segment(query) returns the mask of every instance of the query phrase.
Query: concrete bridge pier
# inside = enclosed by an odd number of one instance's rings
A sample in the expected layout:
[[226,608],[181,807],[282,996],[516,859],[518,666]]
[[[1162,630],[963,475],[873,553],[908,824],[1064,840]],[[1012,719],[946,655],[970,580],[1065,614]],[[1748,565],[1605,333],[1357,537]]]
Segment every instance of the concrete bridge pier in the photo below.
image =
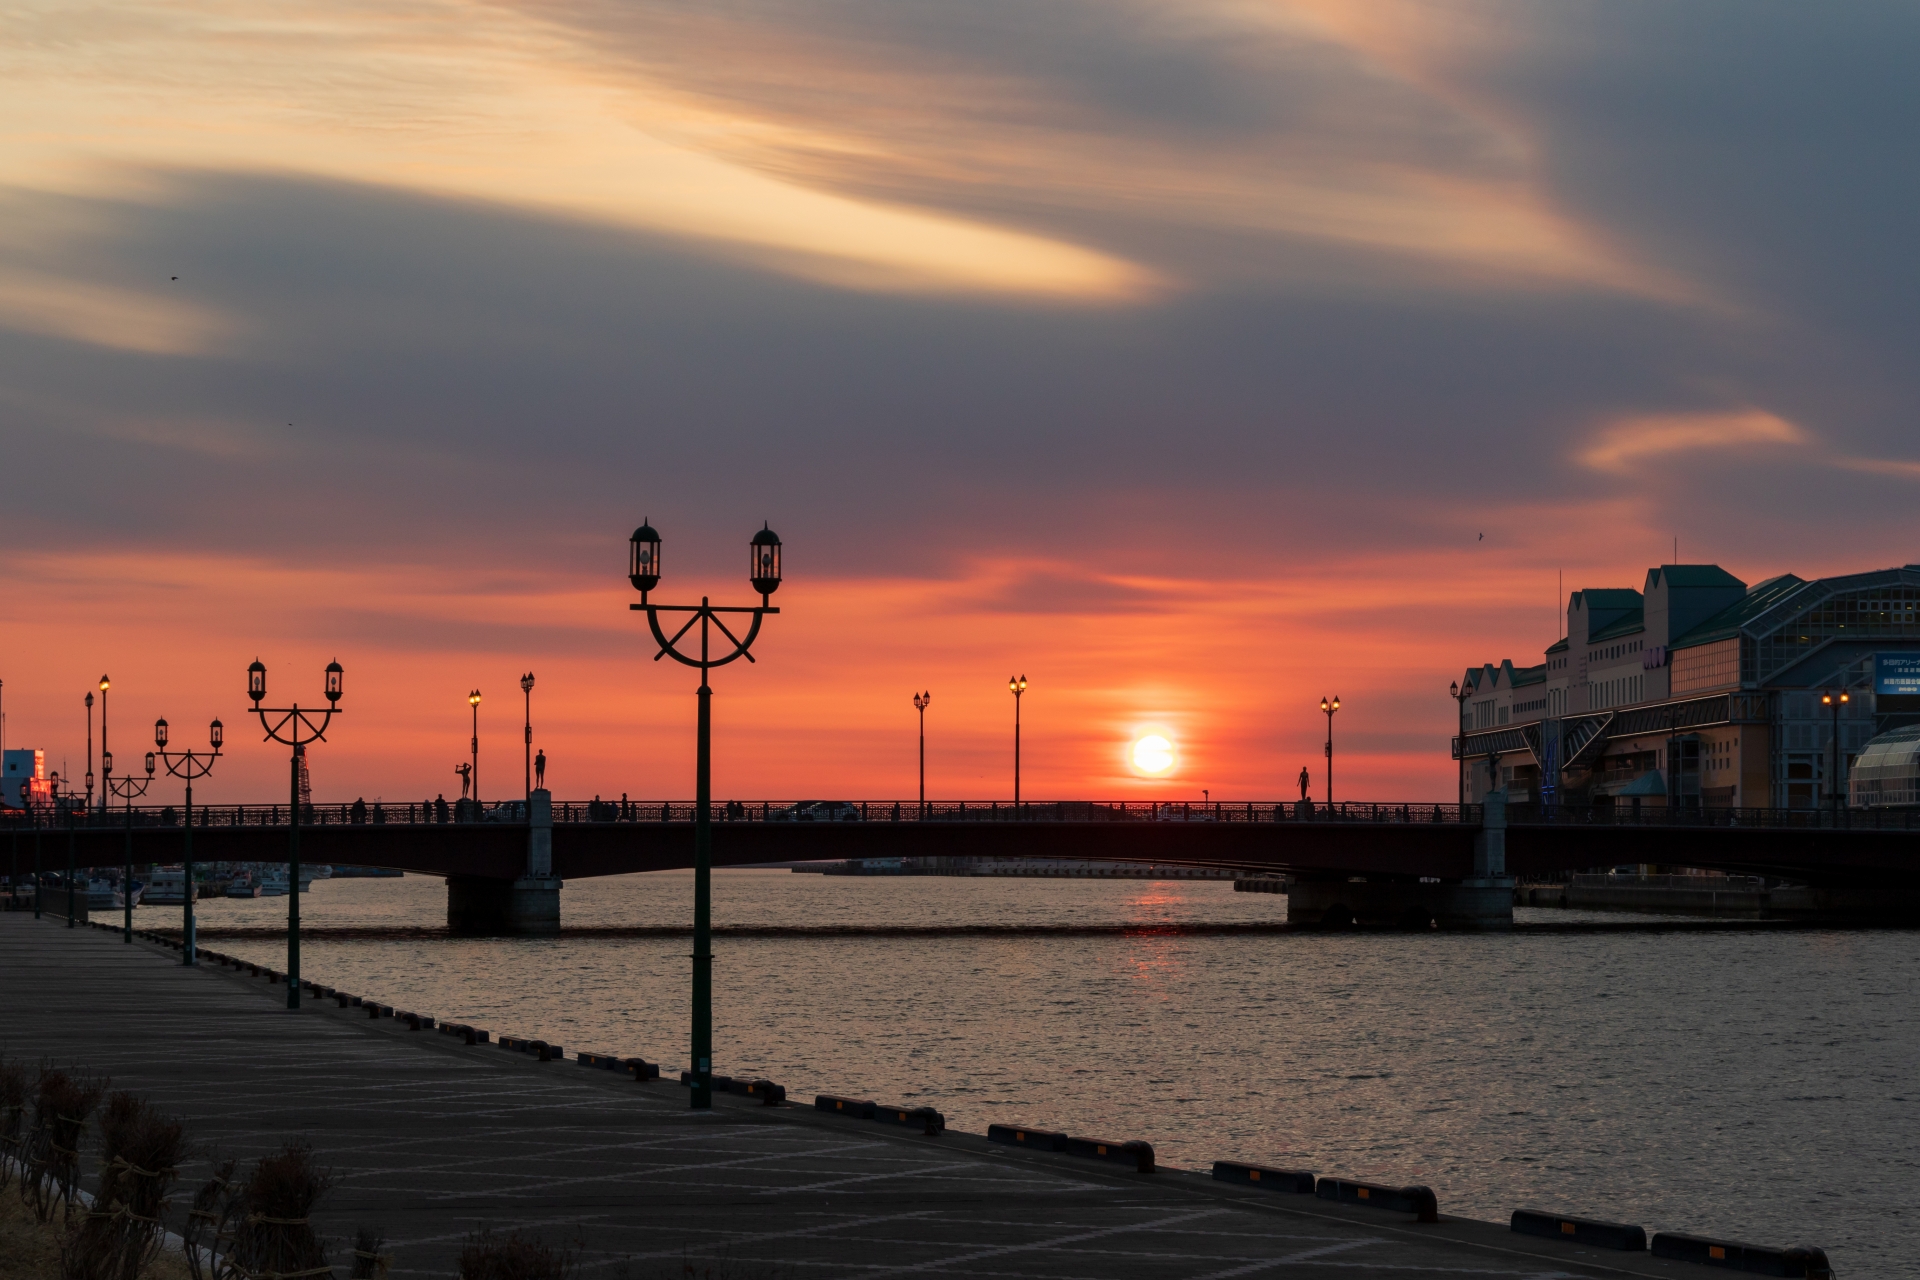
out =
[[1504,930],[1513,927],[1514,882],[1505,869],[1506,797],[1503,790],[1485,796],[1483,828],[1475,835],[1474,876],[1454,881],[1409,877],[1289,876],[1287,882],[1289,924],[1327,929],[1476,930]]
[[460,934],[517,935],[555,934],[560,930],[559,895],[563,882],[552,874],[552,816],[550,792],[542,788],[531,793],[528,806],[528,853],[526,874],[512,881],[487,877],[454,875],[447,878],[449,931]]

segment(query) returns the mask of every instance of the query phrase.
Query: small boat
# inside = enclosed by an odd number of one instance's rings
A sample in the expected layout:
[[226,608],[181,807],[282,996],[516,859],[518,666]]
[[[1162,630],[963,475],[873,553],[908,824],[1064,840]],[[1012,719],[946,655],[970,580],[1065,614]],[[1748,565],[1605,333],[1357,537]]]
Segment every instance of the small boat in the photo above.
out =
[[245,877],[239,877],[229,882],[224,894],[227,899],[248,899],[263,896],[263,886]]
[[186,885],[184,868],[179,867],[156,869],[139,900],[144,905],[177,905],[186,903]]
[[269,875],[261,878],[253,893],[245,896],[257,896],[272,897],[285,896],[288,891],[288,881],[283,874],[278,876]]
[[132,882],[131,891],[131,903],[128,902],[126,896],[121,893],[119,884],[115,883],[112,906],[116,909],[124,909],[127,905],[138,906],[143,902],[146,886],[137,880]]

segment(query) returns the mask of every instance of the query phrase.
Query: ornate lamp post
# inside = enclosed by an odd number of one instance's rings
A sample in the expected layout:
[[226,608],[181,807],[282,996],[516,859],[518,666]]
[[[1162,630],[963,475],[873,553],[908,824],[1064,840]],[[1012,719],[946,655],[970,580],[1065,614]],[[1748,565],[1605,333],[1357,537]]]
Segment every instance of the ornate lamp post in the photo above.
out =
[[110,678],[104,673],[97,682],[100,693],[101,717],[101,739],[103,784],[102,789],[102,807],[104,811],[109,793],[112,770],[110,760],[108,733],[107,698],[110,687]]
[[1456,713],[1455,724],[1460,746],[1458,753],[1459,761],[1457,767],[1457,803],[1463,807],[1466,803],[1465,757],[1464,742],[1466,730],[1461,692],[1458,681],[1453,681],[1450,687],[1450,694],[1456,705]]
[[163,718],[155,721],[155,746],[169,774],[185,780],[185,818],[183,852],[183,965],[192,966],[197,962],[194,903],[197,893],[193,872],[192,832],[193,828],[193,781],[209,774],[215,761],[221,757],[224,731],[222,722],[216,718],[209,725],[210,751],[168,751],[168,722]]
[[480,803],[477,776],[477,754],[478,748],[477,725],[477,714],[482,695],[479,690],[473,689],[467,697],[472,709],[472,736],[470,740],[471,764],[470,777],[472,784],[473,813],[475,821],[479,820]]
[[[296,703],[288,708],[262,708],[266,690],[266,668],[257,659],[249,668],[248,695],[266,733],[264,741],[275,741],[291,747],[290,768],[290,820],[288,914],[287,1008],[300,1008],[299,927],[300,870],[299,855],[300,768],[302,755],[309,742],[323,741],[332,716],[341,712],[337,705],[342,693],[342,666],[335,660],[325,668],[324,694],[328,705],[316,724],[312,710],[304,710]],[[269,722],[268,716],[279,716],[277,721]]]
[[1015,699],[1016,710],[1014,746],[1014,807],[1017,818],[1020,802],[1021,726],[1021,698],[1028,686],[1028,681],[1024,675],[1009,678],[1009,687]]
[[[88,726],[87,733],[87,761],[85,777],[85,808],[91,814],[93,790],[95,778],[93,766],[92,710],[94,703],[94,695],[90,690],[84,697],[84,704],[87,709]],[[106,794],[104,787],[102,792],[103,808]],[[104,732],[101,750],[105,751]]]
[[1832,738],[1830,750],[1829,790],[1837,828],[1841,809],[1839,730],[1841,708],[1850,702],[1850,694],[1843,689],[1836,692],[1822,693],[1822,704],[1832,708]]
[[1326,775],[1326,804],[1331,807],[1331,795],[1333,764],[1333,718],[1341,706],[1340,698],[1336,694],[1330,698],[1323,697],[1320,708],[1327,718],[1327,735],[1325,743]]
[[525,772],[526,779],[525,786],[526,796],[529,802],[532,788],[532,737],[530,715],[530,695],[535,683],[534,673],[528,672],[521,677],[520,684],[525,700],[524,728]]
[[102,803],[104,808],[109,794],[124,798],[126,803],[126,825],[122,889],[123,905],[123,942],[130,944],[132,940],[132,881],[133,815],[132,799],[144,795],[151,784],[155,772],[156,758],[154,752],[147,752],[145,759],[145,778],[138,778],[131,775],[115,783],[111,777],[112,754],[103,748],[102,757],[104,789]]
[[[679,663],[701,670],[701,683],[697,691],[694,936],[691,1029],[692,1083],[689,1105],[696,1110],[712,1108],[711,905],[711,693],[707,672],[741,658],[754,662],[750,651],[766,615],[780,612],[769,601],[781,582],[782,543],[767,526],[750,539],[750,584],[763,597],[760,607],[716,607],[704,596],[699,606],[653,604],[647,596],[660,580],[660,536],[645,521],[630,537],[630,581],[643,599],[629,608],[646,612],[651,633],[659,648],[653,660],[670,656]],[[700,641],[698,657],[682,653],[676,646],[698,623]],[[744,638],[737,636],[722,618],[725,613],[752,615]],[[660,613],[692,615],[670,636],[661,628]],[[716,629],[732,646],[723,656],[714,657],[711,632]]]
[[912,701],[918,713],[919,723],[919,800],[922,816],[926,814],[924,713],[931,701],[930,690],[914,694]]

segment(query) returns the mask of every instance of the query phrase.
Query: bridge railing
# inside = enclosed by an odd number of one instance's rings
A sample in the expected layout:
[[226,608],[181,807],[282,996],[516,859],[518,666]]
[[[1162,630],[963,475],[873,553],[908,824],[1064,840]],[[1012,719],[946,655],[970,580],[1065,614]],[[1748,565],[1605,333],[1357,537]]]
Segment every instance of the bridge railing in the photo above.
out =
[[[721,801],[710,807],[714,823],[962,823],[1437,824],[1480,824],[1483,806],[1413,802],[1341,802],[1334,804],[1260,801],[1178,802],[1130,801],[1055,801],[1012,803],[1001,801],[885,801],[851,802]],[[1507,806],[1510,826],[1667,827],[1831,830],[1920,830],[1920,809],[1728,808],[1652,805],[1544,805],[1528,803]],[[300,820],[303,826],[431,826],[474,823],[521,825],[526,819],[520,800],[478,807],[469,802],[358,802],[302,805]],[[178,827],[184,811],[174,804],[87,810],[41,805],[29,811],[0,810],[0,834],[10,830],[109,830]],[[696,806],[686,801],[595,800],[553,801],[554,824],[689,824],[696,818]],[[287,825],[289,805],[195,805],[194,825],[211,828],[273,828]]]
[[[1286,824],[1306,822],[1381,823],[1479,823],[1480,807],[1427,803],[1340,802],[1330,807],[1312,802],[1257,802],[1054,801],[1013,803],[1002,801],[887,801],[722,801],[711,804],[711,820],[717,823],[813,824],[838,822],[1033,823],[1121,823]],[[525,804],[516,800],[478,807],[470,802],[358,802],[302,805],[299,822],[304,826],[409,826],[479,823],[524,824]],[[178,827],[185,820],[182,808],[170,804],[104,810],[41,805],[30,811],[0,811],[0,828],[110,830]],[[554,824],[690,824],[698,816],[695,804],[684,801],[593,800],[551,802]],[[195,805],[195,827],[220,828],[285,827],[289,817],[289,805]]]

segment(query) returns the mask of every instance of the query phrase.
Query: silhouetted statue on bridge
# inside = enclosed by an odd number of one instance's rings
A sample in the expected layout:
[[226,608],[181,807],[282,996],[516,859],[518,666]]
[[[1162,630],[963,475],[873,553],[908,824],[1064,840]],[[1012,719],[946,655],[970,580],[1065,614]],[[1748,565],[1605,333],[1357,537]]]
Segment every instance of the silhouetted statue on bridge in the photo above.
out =
[[472,764],[464,762],[455,767],[456,774],[460,776],[462,781],[461,798],[464,802],[468,797],[472,770]]
[[542,748],[536,755],[534,760],[535,776],[535,789],[545,789],[544,776],[547,759]]
[[1308,799],[1311,785],[1310,773],[1306,766],[1302,766],[1298,780],[1302,800]]

